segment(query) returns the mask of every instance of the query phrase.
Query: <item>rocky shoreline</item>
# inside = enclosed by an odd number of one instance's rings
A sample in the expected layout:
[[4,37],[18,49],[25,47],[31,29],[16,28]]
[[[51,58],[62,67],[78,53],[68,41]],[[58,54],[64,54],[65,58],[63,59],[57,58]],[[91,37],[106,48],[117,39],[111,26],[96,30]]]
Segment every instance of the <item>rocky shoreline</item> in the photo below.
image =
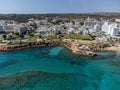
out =
[[70,50],[73,54],[78,55],[90,57],[94,57],[98,56],[95,52],[91,51],[87,51],[78,49],[78,48],[75,44],[75,42],[71,42],[73,43],[68,43],[64,44],[64,48],[65,47]]
[[13,45],[9,45],[5,44],[7,45],[3,44],[5,45],[1,44],[0,47],[0,51],[11,51],[22,50],[32,48],[48,47],[61,46],[63,46],[71,51],[72,51],[73,54],[85,56],[91,57],[95,57],[99,55],[96,54],[96,51],[100,51],[105,49],[101,46],[103,45],[93,46],[89,46],[88,49],[84,48],[81,49],[77,47],[79,46],[76,45],[76,42],[74,41],[68,42],[70,41],[64,41],[56,40],[54,41],[48,41],[34,42],[29,42],[22,44]]
[[61,42],[57,41],[49,41],[45,42],[47,41],[43,41],[41,42],[28,42],[23,44],[11,45],[0,45],[0,51],[13,51],[26,49],[33,48],[48,47],[46,46],[51,47],[61,45]]

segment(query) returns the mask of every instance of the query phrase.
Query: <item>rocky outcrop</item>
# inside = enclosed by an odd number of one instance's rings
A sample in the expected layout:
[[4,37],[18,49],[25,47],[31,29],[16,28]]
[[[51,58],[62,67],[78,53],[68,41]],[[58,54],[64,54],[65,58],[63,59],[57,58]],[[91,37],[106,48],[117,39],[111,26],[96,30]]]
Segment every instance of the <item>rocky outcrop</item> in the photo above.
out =
[[77,45],[76,45],[72,42],[73,43],[67,42],[66,43],[65,42],[63,46],[67,48],[75,54],[78,55],[82,56],[81,55],[83,56],[94,57],[98,56],[95,52],[87,50],[82,49],[84,50],[82,50],[77,47]]

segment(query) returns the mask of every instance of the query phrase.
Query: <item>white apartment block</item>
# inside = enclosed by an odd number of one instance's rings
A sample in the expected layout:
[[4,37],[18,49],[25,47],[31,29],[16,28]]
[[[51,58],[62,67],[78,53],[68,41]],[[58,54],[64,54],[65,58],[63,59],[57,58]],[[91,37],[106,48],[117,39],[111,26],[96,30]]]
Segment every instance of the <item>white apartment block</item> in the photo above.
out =
[[120,28],[117,23],[111,23],[105,22],[102,27],[102,31],[109,35],[114,36],[120,35]]
[[13,28],[14,32],[19,32],[17,33],[23,34],[27,32],[28,28],[26,26],[22,26],[18,25],[19,26],[16,26]]

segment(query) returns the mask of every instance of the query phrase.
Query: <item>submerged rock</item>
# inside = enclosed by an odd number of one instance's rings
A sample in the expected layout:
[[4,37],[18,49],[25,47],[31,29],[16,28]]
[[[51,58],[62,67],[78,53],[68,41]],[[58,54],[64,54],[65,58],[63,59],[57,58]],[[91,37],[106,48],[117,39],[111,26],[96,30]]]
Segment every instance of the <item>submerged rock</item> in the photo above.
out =
[[[33,71],[29,71],[31,72],[19,73],[14,75],[1,78],[0,79],[0,90],[20,90],[26,88],[29,90],[30,89],[36,88],[36,86],[39,86],[39,89],[36,90],[40,90],[41,87],[48,90],[54,90],[52,89],[59,90],[73,90],[74,87],[74,90],[79,90],[80,88],[79,84],[80,85],[83,87],[86,87],[87,83],[87,82],[82,80],[83,75],[75,74],[56,74],[43,72]],[[79,77],[80,78],[81,78],[81,80],[76,79]],[[77,75],[78,77],[75,77]],[[92,78],[87,78],[90,79]],[[58,88],[59,87],[61,88]]]

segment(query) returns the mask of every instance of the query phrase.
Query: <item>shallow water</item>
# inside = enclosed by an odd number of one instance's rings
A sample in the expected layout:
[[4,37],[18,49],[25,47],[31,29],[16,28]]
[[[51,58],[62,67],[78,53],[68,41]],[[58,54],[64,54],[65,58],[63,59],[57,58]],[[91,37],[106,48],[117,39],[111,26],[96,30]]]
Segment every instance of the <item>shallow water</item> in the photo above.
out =
[[120,58],[120,52],[116,52],[115,55],[109,55],[112,53],[108,52],[99,52],[101,53],[101,57],[95,58],[87,58],[73,55],[70,51],[62,47],[55,47],[49,48],[51,47],[45,47],[47,48],[32,49],[20,51],[8,52],[0,52],[0,78],[1,76],[0,83],[0,90],[119,90],[120,88],[120,61],[119,56]]

